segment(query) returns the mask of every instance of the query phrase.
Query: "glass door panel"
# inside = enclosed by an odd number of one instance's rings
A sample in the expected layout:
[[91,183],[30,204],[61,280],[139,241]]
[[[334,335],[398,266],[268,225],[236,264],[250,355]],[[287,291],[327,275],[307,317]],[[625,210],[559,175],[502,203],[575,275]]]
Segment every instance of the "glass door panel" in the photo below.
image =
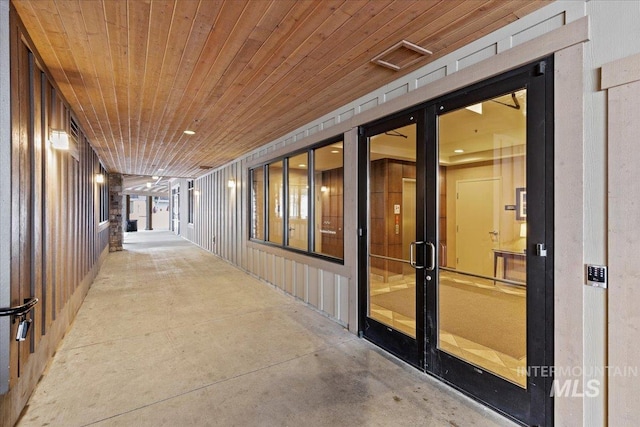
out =
[[417,167],[424,159],[424,148],[423,116],[407,113],[362,128],[360,143],[359,186],[360,259],[359,264],[360,318],[359,323],[362,336],[407,362],[421,369],[425,367],[425,314],[424,243],[417,238],[424,233],[424,168]]
[[527,90],[522,89],[438,116],[439,168],[439,218],[440,254],[437,295],[438,331],[438,349],[524,388],[528,386],[525,373],[527,364],[526,219],[526,151],[527,135],[526,116]]
[[409,363],[441,379],[475,399],[526,425],[552,425],[553,400],[549,395],[553,378],[536,373],[531,367],[553,366],[553,187],[552,76],[552,57],[423,104],[417,109],[362,127],[360,142],[367,152],[361,152],[359,167],[359,224],[360,330],[364,337]]
[[372,136],[369,140],[369,225],[370,229],[368,259],[369,266],[368,316],[413,338],[416,338],[416,274],[410,263],[410,253],[411,245],[416,239],[415,227],[416,197],[415,177],[416,169],[416,124],[406,126]]

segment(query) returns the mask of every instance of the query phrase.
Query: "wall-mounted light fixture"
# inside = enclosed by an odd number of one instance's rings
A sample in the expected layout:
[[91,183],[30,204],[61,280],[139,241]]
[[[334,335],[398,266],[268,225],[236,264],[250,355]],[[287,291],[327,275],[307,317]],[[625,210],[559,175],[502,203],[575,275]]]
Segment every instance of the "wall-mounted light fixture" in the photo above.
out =
[[96,183],[103,184],[105,180],[104,179],[104,175],[102,174],[96,174],[95,179],[96,179]]
[[330,189],[326,186],[321,186],[320,190],[322,191],[320,192],[326,192]]
[[522,238],[527,237],[527,224],[528,223],[524,222],[520,224],[520,237]]
[[235,180],[233,179],[229,179],[228,182],[228,188],[233,189],[231,188],[235,188]]
[[64,130],[60,130],[52,129],[50,132],[50,141],[53,148],[61,150],[69,150],[69,141],[68,134]]

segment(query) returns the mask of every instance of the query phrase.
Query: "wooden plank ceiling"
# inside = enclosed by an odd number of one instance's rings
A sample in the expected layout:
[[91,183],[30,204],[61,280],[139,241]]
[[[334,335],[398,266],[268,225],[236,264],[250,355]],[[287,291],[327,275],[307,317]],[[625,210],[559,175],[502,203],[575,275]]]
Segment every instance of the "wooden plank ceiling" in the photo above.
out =
[[[228,0],[11,0],[42,59],[109,172],[147,176],[194,177],[206,172],[202,167],[218,167],[313,120],[397,78],[479,38],[545,5],[546,1],[500,0],[345,0]],[[396,71],[373,64],[370,60],[403,39],[434,52],[407,69]],[[197,132],[190,136],[182,132],[188,129]]]

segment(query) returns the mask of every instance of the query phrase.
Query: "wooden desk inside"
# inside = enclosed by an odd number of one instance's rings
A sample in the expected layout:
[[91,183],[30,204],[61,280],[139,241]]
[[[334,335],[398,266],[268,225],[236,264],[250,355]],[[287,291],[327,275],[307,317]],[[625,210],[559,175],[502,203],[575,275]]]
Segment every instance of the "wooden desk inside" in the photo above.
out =
[[[524,277],[520,276],[514,277],[509,274],[511,270],[518,271],[519,269],[522,275],[522,269],[513,268],[519,266],[526,266],[526,253],[522,251],[516,251],[509,249],[493,249],[494,255],[494,277],[510,280],[519,280],[526,281],[526,270],[524,273]],[[498,260],[500,257],[502,260],[501,277],[498,277]]]

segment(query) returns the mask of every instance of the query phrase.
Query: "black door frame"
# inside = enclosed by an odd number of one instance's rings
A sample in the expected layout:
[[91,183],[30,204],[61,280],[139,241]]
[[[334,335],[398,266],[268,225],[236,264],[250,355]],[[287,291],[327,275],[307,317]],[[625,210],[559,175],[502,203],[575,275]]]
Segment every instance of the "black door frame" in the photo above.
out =
[[[420,135],[424,135],[424,113],[419,109],[414,111],[409,110],[387,117],[368,126],[359,128],[359,145],[366,148],[359,151],[358,172],[359,189],[358,194],[359,253],[364,259],[359,258],[358,273],[361,280],[359,287],[359,301],[366,306],[359,309],[359,336],[364,337],[410,364],[422,370],[425,365],[425,329],[424,318],[417,316],[416,321],[416,335],[415,339],[382,323],[368,317],[366,307],[368,278],[368,229],[369,205],[368,201],[369,189],[369,149],[368,138],[378,134],[412,124],[416,124],[416,142],[417,158],[424,162],[425,144],[419,140]],[[416,269],[416,314],[424,312],[425,308],[424,269]],[[416,235],[424,234],[424,221],[416,220]],[[424,195],[416,191],[416,206],[421,206],[424,202]],[[419,245],[416,249],[416,259],[424,259],[424,252]],[[424,177],[424,170],[416,169],[416,182]]]
[[[553,56],[508,72],[364,126],[360,127],[358,177],[359,181],[358,212],[359,242],[358,246],[359,302],[359,330],[361,335],[427,373],[435,376],[466,394],[523,425],[553,425],[553,400],[550,394],[553,379],[548,370],[539,368],[553,366],[553,145]],[[372,321],[367,317],[368,257],[368,169],[369,165],[367,137],[395,125],[408,115],[413,115],[418,125],[417,160],[428,167],[416,167],[417,206],[424,206],[424,216],[416,219],[416,234],[435,244],[439,241],[437,222],[438,210],[438,167],[437,116],[523,87],[527,87],[527,170],[528,226],[527,249],[527,357],[528,375],[526,390],[437,349],[437,297],[438,269],[423,276],[427,294],[417,291],[417,309],[423,307],[425,318],[420,321],[421,311],[416,312],[416,339],[424,348],[424,360],[407,360],[402,347],[404,341],[393,338],[385,343],[384,329],[372,328]],[[546,249],[546,256],[536,256],[537,244],[542,244]],[[434,203],[427,205],[426,194],[433,194]],[[424,246],[417,256],[424,260],[426,255]],[[420,189],[420,182],[426,183],[426,188]],[[421,135],[426,135],[422,144]],[[535,283],[529,278],[537,278]]]

